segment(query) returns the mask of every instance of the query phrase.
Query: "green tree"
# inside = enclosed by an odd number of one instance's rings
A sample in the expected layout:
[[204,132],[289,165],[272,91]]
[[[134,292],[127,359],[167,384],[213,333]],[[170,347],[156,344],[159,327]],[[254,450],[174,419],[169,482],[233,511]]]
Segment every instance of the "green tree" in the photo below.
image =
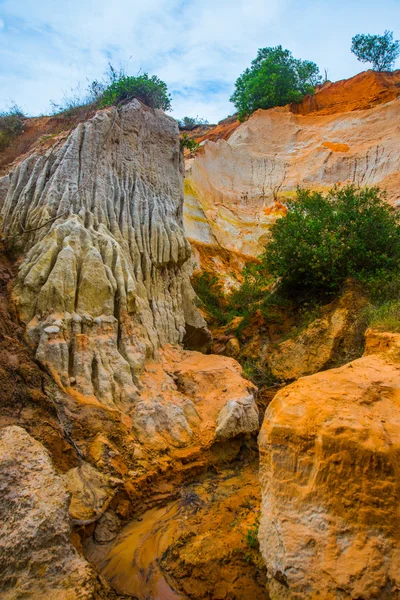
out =
[[365,63],[370,62],[374,71],[391,71],[396,60],[400,54],[400,41],[393,39],[393,32],[386,30],[383,35],[358,34],[352,38],[352,43],[351,50],[358,60]]
[[203,125],[207,125],[208,121],[205,119],[201,118],[197,116],[195,117],[191,117],[185,116],[183,119],[178,121],[179,125],[181,128],[190,130],[195,128],[196,126]]
[[393,272],[399,269],[400,253],[400,216],[386,201],[385,193],[376,187],[362,189],[351,186],[333,188],[326,196],[318,192],[306,190],[298,190],[297,199],[288,203],[288,213],[276,221],[271,230],[272,238],[262,258],[262,262],[272,274],[280,278],[283,286],[289,290],[336,291],[348,276],[365,278],[378,272]]
[[168,92],[166,83],[154,75],[150,77],[147,73],[137,76],[128,76],[122,73],[116,75],[112,82],[104,90],[99,101],[99,106],[104,107],[119,103],[126,100],[137,98],[147,105],[153,108],[159,108],[166,111],[171,109],[171,96]]
[[295,59],[289,50],[285,50],[281,46],[259,49],[257,56],[251,63],[251,67],[246,69],[236,81],[235,90],[230,99],[238,111],[238,120],[243,120],[253,112],[260,108],[265,109],[277,106],[282,106],[291,102],[298,102],[307,94],[313,94],[315,85],[319,83],[321,79],[317,65],[311,61]]
[[181,147],[183,149],[188,149],[192,154],[200,148],[200,144],[198,143],[197,143],[195,139],[190,139],[187,134],[182,134],[180,141]]

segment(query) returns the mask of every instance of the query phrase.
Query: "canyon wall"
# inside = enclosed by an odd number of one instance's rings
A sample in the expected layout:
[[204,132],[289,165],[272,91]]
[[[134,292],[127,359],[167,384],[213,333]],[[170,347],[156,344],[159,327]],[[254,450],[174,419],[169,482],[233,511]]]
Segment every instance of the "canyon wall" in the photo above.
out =
[[[74,128],[30,149],[27,155],[19,156],[0,180],[1,229],[7,256],[19,256],[14,268],[2,254],[5,278],[0,289],[5,326],[1,333],[0,365],[8,393],[0,412],[1,424],[10,426],[7,441],[17,446],[21,442],[39,456],[35,438],[47,448],[71,497],[69,516],[84,538],[111,521],[116,531],[131,515],[175,495],[181,483],[212,464],[231,459],[239,452],[243,435],[258,430],[259,420],[251,383],[241,377],[241,368],[232,358],[208,356],[182,347],[205,349],[211,336],[193,301],[191,249],[182,227],[183,163],[176,121],[136,101],[102,110]],[[30,466],[13,458],[1,457],[1,469],[12,463],[15,485],[22,495]],[[55,577],[54,586],[67,588],[65,598],[79,597],[74,577],[64,583]],[[36,379],[40,390],[31,390],[28,375],[40,366]],[[89,570],[82,597],[93,597]],[[13,568],[4,591],[12,595]],[[63,486],[59,483],[59,503],[66,508]],[[16,375],[13,389],[6,371],[12,367]],[[51,489],[54,476],[49,467],[45,484]],[[68,548],[72,560],[84,571],[73,550]],[[17,347],[14,359],[6,350]],[[33,436],[23,436],[17,424]],[[57,519],[68,518],[58,508]],[[23,544],[23,530],[15,545]],[[56,534],[53,529],[49,534],[51,541]],[[55,435],[49,436],[47,424]],[[30,519],[28,507],[24,518]]]
[[400,176],[398,147],[400,71],[384,74],[367,71],[351,79],[322,86],[314,96],[308,97],[299,105],[256,111],[245,123],[228,124],[214,135],[212,130],[199,138],[203,144],[194,159],[188,159],[186,168],[184,222],[189,239],[197,246],[219,247],[253,257],[259,255],[268,238],[270,226],[285,209],[281,202],[294,197],[297,186],[324,191],[338,184],[350,183],[362,186],[378,185],[388,191],[388,200],[395,205],[400,201]]

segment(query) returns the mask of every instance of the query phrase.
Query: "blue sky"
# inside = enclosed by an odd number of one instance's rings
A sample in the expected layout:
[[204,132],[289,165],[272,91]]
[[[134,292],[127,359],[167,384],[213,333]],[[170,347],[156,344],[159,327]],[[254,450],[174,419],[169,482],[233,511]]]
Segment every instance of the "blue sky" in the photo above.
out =
[[382,33],[386,29],[393,30],[396,38],[400,39],[400,0],[124,0],[0,0],[0,108],[6,108],[12,100],[30,115],[50,113],[50,99],[57,102],[79,84],[82,90],[94,79],[102,77],[110,60],[116,66],[123,66],[131,75],[145,70],[166,81],[173,96],[173,116],[178,119],[186,115],[203,117],[214,123],[235,111],[229,100],[236,79],[256,55],[258,48],[280,44],[290,49],[297,58],[315,60],[322,72],[326,67],[329,79],[336,80],[351,76],[368,67],[358,62],[350,52],[351,37],[357,33]]

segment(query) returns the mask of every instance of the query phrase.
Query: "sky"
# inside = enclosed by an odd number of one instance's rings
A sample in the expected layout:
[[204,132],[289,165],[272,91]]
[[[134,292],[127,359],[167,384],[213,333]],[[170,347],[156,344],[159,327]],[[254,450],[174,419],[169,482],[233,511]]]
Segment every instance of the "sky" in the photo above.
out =
[[[258,48],[280,44],[291,51],[295,57],[315,61],[322,72],[327,69],[329,79],[333,81],[349,77],[367,68],[350,53],[351,37],[358,33],[383,33],[385,29],[393,30],[396,39],[400,39],[400,0],[243,0],[0,0],[0,110],[7,109],[14,101],[28,115],[50,114],[51,110],[50,99],[57,103],[79,85],[82,94],[91,80],[102,78],[109,62],[133,75],[143,72],[156,75],[166,82],[172,95],[172,117],[198,116],[214,123],[236,111],[229,100],[236,79],[256,56]],[[399,59],[395,67],[400,68]]]

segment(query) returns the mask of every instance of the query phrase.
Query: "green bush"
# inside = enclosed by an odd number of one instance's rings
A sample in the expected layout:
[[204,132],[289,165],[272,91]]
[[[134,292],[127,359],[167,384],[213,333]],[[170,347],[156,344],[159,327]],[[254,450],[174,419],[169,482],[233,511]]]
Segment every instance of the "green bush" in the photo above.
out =
[[0,112],[0,152],[10,145],[11,142],[18,136],[23,133],[24,127],[25,117],[22,111],[17,105],[12,105],[8,111]]
[[102,94],[99,101],[99,106],[104,107],[117,104],[127,100],[137,98],[148,106],[166,111],[171,109],[171,97],[168,92],[167,85],[155,75],[150,77],[147,73],[145,73],[136,77],[123,74],[119,74],[106,88]]
[[251,63],[251,67],[246,69],[236,81],[235,90],[230,99],[238,111],[238,118],[242,121],[252,113],[259,108],[266,109],[277,106],[282,106],[288,103],[300,101],[305,95],[313,93],[315,85],[321,81],[317,65],[311,61],[295,59],[289,50],[285,50],[281,46],[259,49],[257,56]]
[[249,380],[255,384],[259,389],[264,388],[268,388],[273,386],[278,383],[278,381],[271,371],[268,365],[260,360],[253,359],[247,358],[242,364],[243,371],[245,378]]
[[259,543],[258,543],[259,521],[259,517],[257,517],[252,525],[250,525],[246,532],[246,541],[249,547],[252,548],[258,548]]
[[224,305],[224,296],[221,284],[219,282],[217,277],[207,272],[204,272],[200,274],[195,274],[192,278],[192,284],[197,296],[199,306],[205,310],[212,321],[222,324],[226,324],[229,319],[228,311]]
[[200,144],[195,141],[194,139],[190,139],[187,134],[182,134],[180,141],[180,144],[182,149],[186,148],[187,149],[192,153],[196,152],[200,147]]
[[203,125],[207,125],[208,121],[204,119],[197,116],[195,117],[191,117],[185,116],[182,120],[178,120],[178,122],[179,126],[183,129],[191,130],[195,128],[197,126]]
[[368,298],[373,305],[379,306],[391,300],[400,298],[400,264],[398,270],[389,270],[391,271],[380,270],[372,274],[365,274],[360,277],[361,282],[363,285]]
[[256,263],[247,263],[242,271],[243,281],[240,287],[232,292],[229,298],[229,307],[231,312],[238,316],[245,316],[254,311],[258,306],[267,293],[268,285],[272,283],[271,277],[266,274],[263,265]]
[[352,43],[351,50],[360,62],[368,62],[372,64],[372,68],[376,71],[391,71],[397,58],[400,54],[400,41],[393,39],[393,32],[386,30],[383,35],[358,34],[352,38]]
[[305,190],[298,190],[296,200],[288,202],[288,213],[276,221],[271,230],[272,238],[262,258],[263,263],[268,271],[281,280],[281,287],[288,290],[291,294],[307,291],[314,293],[329,292],[336,292],[347,277],[366,278],[380,272],[391,273],[397,272],[400,259],[400,222],[398,214],[385,200],[385,193],[376,187],[360,189],[350,185],[343,188],[333,188],[325,197],[322,193]]

